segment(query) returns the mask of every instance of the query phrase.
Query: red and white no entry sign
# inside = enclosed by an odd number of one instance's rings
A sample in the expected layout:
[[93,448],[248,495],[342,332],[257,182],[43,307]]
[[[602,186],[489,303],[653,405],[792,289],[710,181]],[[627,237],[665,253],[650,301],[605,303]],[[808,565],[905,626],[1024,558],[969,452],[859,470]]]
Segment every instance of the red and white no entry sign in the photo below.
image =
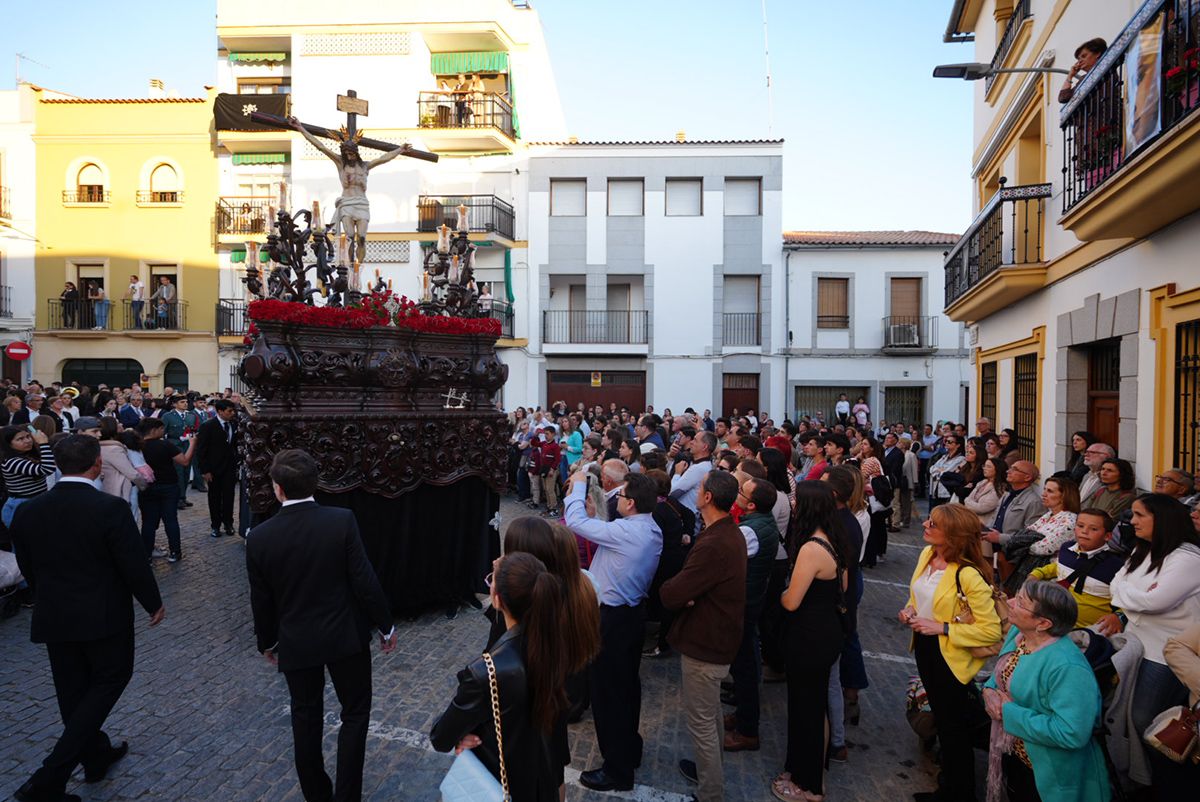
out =
[[22,342],[12,342],[7,345],[4,350],[6,356],[16,361],[22,361],[28,359],[32,354],[32,348],[28,343]]

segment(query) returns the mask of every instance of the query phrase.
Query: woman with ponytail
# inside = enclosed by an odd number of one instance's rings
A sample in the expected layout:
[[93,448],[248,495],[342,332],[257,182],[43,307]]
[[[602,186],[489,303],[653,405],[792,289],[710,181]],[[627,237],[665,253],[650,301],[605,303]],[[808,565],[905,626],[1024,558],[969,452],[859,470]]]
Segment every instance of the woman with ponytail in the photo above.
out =
[[568,665],[561,647],[563,607],[567,604],[562,581],[532,554],[517,552],[500,557],[490,580],[491,605],[503,617],[507,630],[489,650],[495,668],[505,771],[502,775],[487,665],[481,656],[458,673],[458,688],[453,700],[431,730],[431,744],[439,751],[475,749],[475,755],[499,781],[506,777],[511,802],[553,802],[559,799],[558,779],[562,769],[553,753],[552,734],[568,705],[564,688]]

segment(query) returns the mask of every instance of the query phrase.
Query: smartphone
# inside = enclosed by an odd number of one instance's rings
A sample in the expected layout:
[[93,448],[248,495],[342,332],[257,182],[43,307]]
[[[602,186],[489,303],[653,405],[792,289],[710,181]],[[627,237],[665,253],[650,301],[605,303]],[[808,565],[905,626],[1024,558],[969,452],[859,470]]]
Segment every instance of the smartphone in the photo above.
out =
[[26,427],[27,431],[31,434],[35,434],[38,430],[31,424],[28,424]]

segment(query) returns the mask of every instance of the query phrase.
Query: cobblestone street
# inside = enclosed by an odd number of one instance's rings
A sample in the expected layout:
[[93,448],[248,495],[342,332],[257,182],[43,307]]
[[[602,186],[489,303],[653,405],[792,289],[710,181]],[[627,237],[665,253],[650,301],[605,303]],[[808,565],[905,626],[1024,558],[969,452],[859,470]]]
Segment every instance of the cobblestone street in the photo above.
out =
[[[152,631],[139,608],[137,622],[137,661],[133,680],[105,727],[115,740],[128,739],[131,751],[103,783],[86,787],[79,772],[67,788],[87,800],[302,800],[293,767],[285,682],[254,649],[241,538],[208,538],[203,498],[196,495],[196,506],[183,514],[184,560],[174,566],[158,559],[153,566],[167,607],[167,619]],[[488,628],[482,615],[466,609],[454,621],[434,612],[414,622],[399,622],[399,647],[392,655],[374,655],[375,694],[365,773],[364,797],[373,800],[437,800],[437,786],[452,758],[432,751],[426,737],[432,723],[452,696],[455,672],[481,649]],[[868,574],[859,623],[872,687],[862,694],[862,725],[848,728],[850,763],[831,766],[826,790],[831,800],[905,799],[914,790],[933,789],[932,768],[904,720],[904,695],[908,676],[916,670],[907,652],[907,632],[895,621],[921,541],[917,525],[893,537],[887,562]],[[0,706],[0,794],[11,794],[40,763],[61,730],[44,647],[29,643],[29,610],[24,610],[0,625]],[[691,752],[681,710],[678,659],[644,660],[642,730],[647,745],[634,792],[609,795],[591,793],[578,785],[578,772],[600,764],[590,714],[571,728],[573,762],[568,772],[568,800],[686,800],[693,790],[677,772],[677,761]],[[765,686],[761,751],[725,755],[725,776],[729,801],[770,799],[769,778],[779,771],[786,740],[785,686],[780,683]],[[338,707],[328,688],[326,753],[332,770]],[[507,499],[501,506],[505,521],[521,514],[525,508]]]

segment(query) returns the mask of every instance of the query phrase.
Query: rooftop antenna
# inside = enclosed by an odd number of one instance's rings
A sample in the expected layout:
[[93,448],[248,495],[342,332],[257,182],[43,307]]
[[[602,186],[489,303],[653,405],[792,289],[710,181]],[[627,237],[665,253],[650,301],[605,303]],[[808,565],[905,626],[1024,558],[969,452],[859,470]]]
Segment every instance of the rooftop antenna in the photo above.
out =
[[771,73],[769,53],[768,25],[767,12],[767,0],[761,0],[762,11],[764,42],[764,52],[766,67],[766,80],[768,111],[768,138],[773,137],[773,103]]
[[49,69],[49,66],[35,60],[21,52],[15,53],[15,83],[18,88],[22,82],[21,75],[21,63],[24,61]]

